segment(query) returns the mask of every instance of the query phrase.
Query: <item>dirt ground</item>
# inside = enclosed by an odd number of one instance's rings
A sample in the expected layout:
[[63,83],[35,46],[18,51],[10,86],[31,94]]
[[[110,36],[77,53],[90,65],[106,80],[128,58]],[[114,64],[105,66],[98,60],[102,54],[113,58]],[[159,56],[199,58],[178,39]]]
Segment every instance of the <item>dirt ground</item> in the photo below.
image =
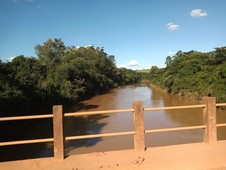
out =
[[189,144],[159,147],[147,148],[146,152],[136,152],[133,150],[113,151],[109,152],[92,153],[79,155],[72,155],[68,157],[63,161],[55,160],[51,158],[33,159],[20,161],[4,162],[0,163],[0,170],[97,170],[99,169],[104,170],[106,169],[111,170],[115,169],[116,170],[157,170],[226,170],[226,141],[218,141],[217,144],[210,145],[203,143]]

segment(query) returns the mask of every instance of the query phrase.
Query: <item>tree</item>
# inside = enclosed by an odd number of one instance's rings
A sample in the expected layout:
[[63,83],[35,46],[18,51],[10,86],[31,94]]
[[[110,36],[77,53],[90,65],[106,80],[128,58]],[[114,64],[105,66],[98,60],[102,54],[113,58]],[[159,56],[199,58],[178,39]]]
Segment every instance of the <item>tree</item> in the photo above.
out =
[[55,66],[59,64],[61,61],[62,56],[65,54],[66,47],[65,46],[63,42],[59,39],[55,38],[54,40],[50,39],[47,41],[42,45],[36,45],[35,47],[35,51],[38,56],[39,59],[42,64],[47,65],[51,65]]
[[170,56],[167,56],[166,59],[165,63],[166,67],[170,66],[172,60]]
[[215,51],[207,53],[194,51],[194,50],[187,52],[178,51],[175,55],[170,58],[169,55],[166,59],[166,68],[159,71],[154,65],[151,69],[150,74],[151,72],[150,79],[151,83],[156,84],[167,90],[170,93],[184,95],[192,97],[196,99],[201,99],[201,97],[206,95],[211,96],[216,96],[218,100],[222,102],[226,100],[225,90],[226,76],[225,68],[226,60],[226,47],[222,47],[220,48],[216,48]]
[[226,47],[222,47],[220,48],[215,48],[215,51],[213,53],[216,59],[217,64],[221,64],[226,61]]
[[[65,47],[64,43],[59,39],[50,39],[41,45],[35,45],[35,51],[39,58],[27,57],[22,55],[15,58],[10,62],[4,63],[0,60],[0,114],[4,109],[4,112],[11,113],[11,110],[6,110],[12,105],[16,108],[13,114],[28,113],[33,107],[36,102],[51,106],[54,104],[73,101],[74,102],[78,102],[85,98],[105,91],[120,84],[136,83],[136,82],[140,81],[140,75],[136,72],[132,70],[123,70],[117,69],[114,56],[106,53],[103,48],[91,46],[78,48],[74,47]],[[34,110],[37,112],[39,108]],[[24,105],[21,107],[20,103]]]

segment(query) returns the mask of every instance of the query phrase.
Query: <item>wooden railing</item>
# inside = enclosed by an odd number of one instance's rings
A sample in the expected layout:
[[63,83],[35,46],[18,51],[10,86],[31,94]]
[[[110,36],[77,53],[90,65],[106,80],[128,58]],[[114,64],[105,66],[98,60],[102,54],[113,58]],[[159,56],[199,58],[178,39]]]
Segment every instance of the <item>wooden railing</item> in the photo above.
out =
[[[0,146],[5,146],[22,144],[26,144],[48,142],[54,142],[54,158],[58,159],[63,160],[65,156],[64,145],[65,141],[72,140],[92,138],[105,137],[111,136],[130,135],[134,135],[134,149],[138,151],[145,151],[145,139],[144,137],[145,133],[152,133],[163,132],[176,131],[196,129],[204,129],[203,137],[203,141],[209,144],[216,143],[217,139],[217,127],[221,127],[226,126],[226,123],[216,124],[216,106],[226,106],[226,103],[220,103],[216,104],[216,97],[203,97],[203,104],[196,105],[180,106],[167,107],[151,108],[143,108],[143,101],[135,101],[133,104],[133,109],[113,110],[99,111],[81,112],[67,113],[63,113],[63,109],[62,105],[53,106],[53,114],[42,115],[28,116],[8,117],[0,118],[0,122],[3,121],[24,120],[29,119],[34,119],[53,118],[53,138],[38,139],[17,141],[1,142]],[[64,126],[63,123],[64,117],[81,116],[93,115],[100,114],[106,114],[121,113],[123,112],[133,112],[134,116],[134,131],[121,132],[113,133],[97,134],[74,136],[64,136],[63,130]],[[203,124],[196,126],[180,127],[172,128],[156,129],[144,130],[144,111],[170,110],[186,109],[190,109],[193,108],[203,108]]]

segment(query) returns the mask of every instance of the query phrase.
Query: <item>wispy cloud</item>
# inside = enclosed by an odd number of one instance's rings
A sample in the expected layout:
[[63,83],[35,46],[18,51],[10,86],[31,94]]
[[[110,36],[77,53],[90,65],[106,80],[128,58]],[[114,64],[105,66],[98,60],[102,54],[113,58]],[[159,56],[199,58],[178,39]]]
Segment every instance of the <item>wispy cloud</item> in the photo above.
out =
[[140,64],[135,60],[131,60],[128,64],[127,62],[127,66],[132,67],[136,66],[140,66]]
[[130,61],[126,64],[121,64],[116,67],[120,68],[125,68],[134,67],[141,66],[141,64],[140,64],[135,60],[134,59]]
[[200,9],[195,9],[191,11],[190,15],[193,17],[201,17],[208,16],[207,12]]
[[7,61],[11,62],[16,56],[11,56],[13,57],[9,57]]
[[179,29],[179,25],[172,23],[168,23],[166,26],[169,31],[175,31]]
[[176,52],[170,51],[168,53],[169,56],[174,56],[172,55],[176,54]]
[[116,66],[119,68],[126,68],[126,65],[125,64],[121,64],[121,65]]

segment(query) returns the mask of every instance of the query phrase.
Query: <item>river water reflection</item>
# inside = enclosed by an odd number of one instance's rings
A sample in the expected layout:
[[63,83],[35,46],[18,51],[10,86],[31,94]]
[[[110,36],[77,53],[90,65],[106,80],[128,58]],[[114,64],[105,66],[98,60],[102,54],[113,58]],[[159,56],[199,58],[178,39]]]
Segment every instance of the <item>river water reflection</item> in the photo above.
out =
[[[199,104],[199,103],[191,101],[185,98],[167,94],[161,90],[145,86],[146,85],[133,85],[114,89],[102,95],[98,95],[71,108],[64,108],[65,112],[100,110],[125,109],[131,109],[134,101],[138,100],[144,102],[144,108],[156,107],[173,106]],[[128,131],[133,131],[133,113],[114,113],[112,114],[100,115],[84,117],[69,117],[65,118],[64,125],[65,136],[83,135],[90,134],[104,133]],[[199,109],[174,110],[162,111],[144,111],[144,117],[145,129],[147,130],[151,129],[201,125],[202,125],[202,108]],[[66,155],[117,150],[133,149],[133,138],[132,134],[127,136],[96,138],[92,139],[67,141],[65,143]],[[185,131],[169,132],[150,134],[145,134],[145,143],[146,147],[152,147],[187,143],[198,142],[202,142],[203,138],[203,133],[201,129],[199,130],[189,130]],[[0,161],[33,158],[40,157],[53,156],[53,143],[41,143],[43,144],[20,145],[0,147]],[[49,138],[53,136],[51,119],[44,119],[34,122],[31,119],[31,128],[26,131],[27,136],[20,139]],[[226,122],[226,110],[218,110],[217,117],[217,122],[220,123]],[[218,140],[226,139],[226,128],[218,128]]]
[[[160,90],[142,85],[138,86],[134,85],[132,86],[127,86],[111,90],[110,92],[105,94],[96,96],[89,100],[84,101],[83,104],[89,110],[100,110],[123,109],[127,109],[132,108],[133,101],[139,100],[144,102],[144,108],[154,107],[175,106],[184,105],[199,104],[199,103],[191,101],[185,98],[171,95],[165,93]],[[84,123],[80,123],[75,119],[69,118],[65,123],[66,129],[66,135],[73,135],[78,134],[83,135],[88,134],[117,132],[133,130],[133,117],[132,113],[116,113],[107,115],[87,117],[88,118],[83,119]],[[151,129],[175,127],[188,126],[202,125],[202,109],[196,109],[157,111],[147,111],[144,113],[145,125],[145,129]],[[66,155],[75,154],[124,149],[133,149],[133,136],[120,136],[118,137],[108,137],[93,139],[70,141],[66,142]],[[197,142],[202,142],[203,138],[203,131],[198,129],[199,130],[192,130],[173,132],[169,132],[150,134],[145,134],[145,143],[146,147],[162,146],[167,145],[188,143]],[[226,129],[224,128],[218,128],[218,139],[225,139],[226,137],[225,133]],[[226,115],[224,111],[219,111],[218,116],[218,122],[226,122]],[[83,130],[81,130],[81,125],[83,126]]]

